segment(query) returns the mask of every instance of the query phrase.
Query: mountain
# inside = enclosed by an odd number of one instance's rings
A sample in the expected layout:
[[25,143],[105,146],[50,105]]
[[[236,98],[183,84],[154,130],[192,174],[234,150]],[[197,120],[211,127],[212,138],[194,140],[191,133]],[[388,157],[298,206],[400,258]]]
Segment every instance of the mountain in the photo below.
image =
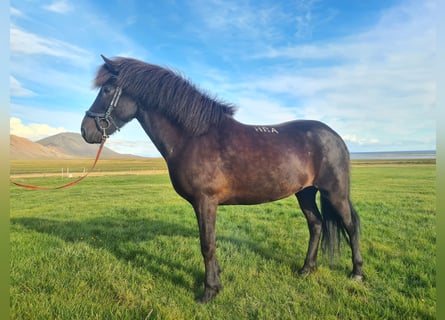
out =
[[27,139],[13,135],[10,135],[10,159],[14,160],[21,159],[63,159],[74,158],[69,155],[64,153],[56,148],[46,147],[37,143],[31,141]]
[[[10,146],[10,159],[60,159],[83,158],[94,158],[98,152],[99,145],[88,144],[83,139],[79,133],[62,133],[42,139],[36,142],[33,142],[24,138],[11,135]],[[101,158],[127,158],[138,157],[133,155],[123,154],[118,153],[106,147],[104,147],[101,154]]]

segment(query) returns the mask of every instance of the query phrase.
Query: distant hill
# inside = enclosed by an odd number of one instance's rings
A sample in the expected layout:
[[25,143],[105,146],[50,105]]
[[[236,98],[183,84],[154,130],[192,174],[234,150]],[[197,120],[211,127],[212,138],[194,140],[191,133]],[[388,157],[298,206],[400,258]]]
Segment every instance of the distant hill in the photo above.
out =
[[46,147],[37,143],[31,141],[25,138],[19,137],[14,135],[10,135],[10,159],[14,160],[21,159],[64,159],[73,158],[73,156],[64,153],[56,148]]
[[[83,158],[93,158],[96,156],[98,149],[98,145],[89,144],[84,141],[80,134],[76,133],[61,133],[40,140],[36,142],[33,142],[27,139],[13,135],[10,136],[10,159],[60,159]],[[125,158],[138,157],[133,155],[123,154],[118,153],[106,147],[104,147],[100,158]]]

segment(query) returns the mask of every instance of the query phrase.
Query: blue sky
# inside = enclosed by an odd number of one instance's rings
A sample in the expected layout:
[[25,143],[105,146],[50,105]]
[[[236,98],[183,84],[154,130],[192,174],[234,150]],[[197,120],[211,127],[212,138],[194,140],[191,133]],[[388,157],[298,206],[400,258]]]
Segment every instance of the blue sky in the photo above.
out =
[[[180,72],[202,89],[238,106],[235,118],[248,124],[273,124],[294,119],[316,119],[327,123],[343,137],[352,152],[370,151],[425,150],[435,149],[436,140],[435,101],[436,97],[435,68],[435,0],[364,1],[305,0],[285,1],[268,0],[236,1],[210,0],[174,1],[111,0],[107,1],[10,0],[10,127],[11,133],[35,140],[64,131],[78,132],[84,113],[91,105],[97,93],[91,84],[97,69],[102,62],[100,55],[132,57],[171,68]],[[135,120],[106,142],[115,151],[150,156],[160,155]]]

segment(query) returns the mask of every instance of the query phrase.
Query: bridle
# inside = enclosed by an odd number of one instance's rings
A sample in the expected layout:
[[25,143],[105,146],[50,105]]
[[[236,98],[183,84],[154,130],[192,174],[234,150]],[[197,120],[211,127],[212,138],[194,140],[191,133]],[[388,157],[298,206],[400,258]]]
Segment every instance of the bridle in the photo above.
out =
[[102,131],[103,139],[109,138],[106,131],[110,126],[111,124],[115,127],[118,132],[120,129],[116,124],[114,120],[111,115],[113,111],[117,106],[119,99],[121,95],[122,91],[121,87],[117,86],[115,92],[109,105],[107,109],[104,113],[100,113],[94,112],[87,110],[85,114],[89,117],[94,119],[96,123],[98,130]]

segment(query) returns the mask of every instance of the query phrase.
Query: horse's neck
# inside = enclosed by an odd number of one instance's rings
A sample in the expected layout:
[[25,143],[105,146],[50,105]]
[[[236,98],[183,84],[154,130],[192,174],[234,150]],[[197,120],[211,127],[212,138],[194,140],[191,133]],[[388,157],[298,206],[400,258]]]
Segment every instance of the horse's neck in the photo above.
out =
[[139,113],[137,118],[143,128],[159,151],[166,160],[174,156],[175,153],[181,149],[186,134],[178,128],[172,125],[170,121],[162,115],[156,112],[150,111],[144,111]]

